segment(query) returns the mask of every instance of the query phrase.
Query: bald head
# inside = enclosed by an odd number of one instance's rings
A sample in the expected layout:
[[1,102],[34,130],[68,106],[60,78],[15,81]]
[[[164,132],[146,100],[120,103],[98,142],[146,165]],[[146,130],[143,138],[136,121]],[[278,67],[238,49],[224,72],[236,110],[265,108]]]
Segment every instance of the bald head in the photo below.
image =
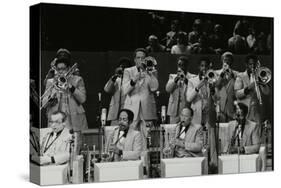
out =
[[193,116],[193,110],[191,108],[185,107],[187,108],[183,108],[181,112],[180,119],[180,120],[182,123],[182,125],[187,126],[191,123]]

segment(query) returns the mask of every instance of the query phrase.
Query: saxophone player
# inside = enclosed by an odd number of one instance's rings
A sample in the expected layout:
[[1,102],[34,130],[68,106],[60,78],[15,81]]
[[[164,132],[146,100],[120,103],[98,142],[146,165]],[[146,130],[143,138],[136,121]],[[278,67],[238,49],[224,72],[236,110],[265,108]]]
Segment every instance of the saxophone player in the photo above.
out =
[[75,153],[78,154],[82,144],[81,131],[87,128],[87,122],[86,118],[85,111],[82,105],[86,100],[86,91],[83,79],[81,76],[74,74],[69,75],[66,79],[62,78],[59,82],[58,79],[62,75],[64,75],[69,72],[70,68],[71,58],[71,53],[66,49],[59,49],[57,52],[54,64],[56,71],[56,75],[46,81],[46,90],[45,92],[49,91],[52,95],[43,95],[42,101],[49,101],[46,106],[46,110],[48,119],[49,121],[53,112],[60,111],[64,112],[67,116],[67,124],[69,129],[73,129],[75,133],[77,141],[77,144],[75,149]]
[[140,132],[131,128],[130,127],[133,121],[134,117],[134,115],[132,111],[127,109],[121,109],[118,115],[119,119],[118,123],[119,125],[108,138],[106,146],[107,146],[106,151],[109,153],[111,153],[110,157],[110,161],[131,160],[136,160],[140,159],[141,153],[143,149],[143,143],[142,138]]
[[[248,107],[243,103],[239,103],[235,102],[235,114],[236,116],[234,121],[230,121],[229,124],[230,130],[232,137],[229,144],[227,149],[227,153],[234,153],[249,154],[258,153],[260,145],[260,137],[258,136],[257,123],[254,122],[247,119]],[[226,151],[226,148],[224,148],[224,151]]]
[[[202,127],[200,124],[196,124],[192,123],[193,114],[193,110],[191,108],[187,107],[182,109],[180,117],[180,121],[175,128],[169,142],[170,146],[170,148],[166,148],[164,149],[164,153],[172,152],[173,157],[192,157],[203,156],[202,152],[203,144],[203,136]],[[173,151],[168,151],[171,150]]]

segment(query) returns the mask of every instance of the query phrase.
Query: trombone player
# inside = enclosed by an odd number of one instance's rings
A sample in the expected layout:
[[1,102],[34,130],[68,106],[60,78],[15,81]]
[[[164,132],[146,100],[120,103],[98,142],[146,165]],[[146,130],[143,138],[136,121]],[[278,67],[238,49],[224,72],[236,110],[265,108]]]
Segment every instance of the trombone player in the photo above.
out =
[[129,127],[133,123],[134,116],[133,112],[127,109],[121,109],[118,115],[119,119],[118,121],[119,127],[115,128],[113,132],[109,137],[107,141],[107,147],[106,151],[111,154],[109,156],[109,161],[131,160],[136,160],[140,159],[141,153],[143,148],[143,144],[140,132]]
[[71,53],[66,49],[59,49],[57,52],[54,64],[55,70],[55,75],[53,78],[47,79],[46,85],[46,89],[41,99],[46,109],[48,120],[50,120],[50,115],[57,111],[61,111],[67,115],[67,124],[69,129],[73,129],[76,136],[76,140],[77,144],[75,149],[75,153],[78,154],[82,143],[81,136],[81,131],[87,128],[87,122],[86,118],[85,111],[82,105],[86,100],[86,91],[83,79],[82,77],[73,74],[75,70],[75,66],[70,69],[71,57]]
[[264,113],[262,112],[263,106],[263,96],[269,96],[270,92],[270,89],[267,83],[271,80],[271,73],[269,69],[264,67],[260,67],[260,63],[257,56],[250,54],[245,59],[246,70],[238,75],[234,86],[235,94],[238,100],[239,100],[248,106],[249,110],[248,114],[247,119],[254,121],[258,124],[259,134],[261,134],[261,125],[265,117],[261,117]]

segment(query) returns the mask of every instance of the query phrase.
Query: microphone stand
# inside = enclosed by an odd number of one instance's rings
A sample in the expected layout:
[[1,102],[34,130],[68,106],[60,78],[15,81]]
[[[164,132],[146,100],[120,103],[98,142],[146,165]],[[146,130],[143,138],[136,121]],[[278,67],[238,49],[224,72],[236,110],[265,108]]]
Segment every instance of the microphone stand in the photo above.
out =
[[102,142],[101,138],[103,137],[101,137],[102,131],[101,118],[101,114],[100,116],[102,107],[101,98],[101,92],[99,92],[98,95],[98,112],[96,118],[96,122],[98,126],[99,124],[98,129],[99,134],[98,137],[99,153],[99,158],[96,160],[99,162],[101,161],[102,155]]
[[70,141],[69,154],[69,182],[72,183],[73,183],[73,159],[74,143],[75,138],[74,133],[72,128],[70,131],[69,131],[71,135],[72,135],[70,140],[69,143]]
[[241,142],[240,144],[241,140],[240,138],[241,128],[241,124],[239,121],[240,127],[238,124],[238,129],[237,140],[237,144],[238,146],[237,148],[238,152],[237,150],[238,158],[238,175],[240,172],[240,152]]

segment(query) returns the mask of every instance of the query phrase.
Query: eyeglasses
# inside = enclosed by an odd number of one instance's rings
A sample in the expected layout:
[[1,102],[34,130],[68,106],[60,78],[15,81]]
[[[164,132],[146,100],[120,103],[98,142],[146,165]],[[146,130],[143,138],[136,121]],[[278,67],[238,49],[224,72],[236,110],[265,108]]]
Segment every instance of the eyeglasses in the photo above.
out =
[[123,121],[127,122],[128,120],[128,118],[119,118],[119,121]]

